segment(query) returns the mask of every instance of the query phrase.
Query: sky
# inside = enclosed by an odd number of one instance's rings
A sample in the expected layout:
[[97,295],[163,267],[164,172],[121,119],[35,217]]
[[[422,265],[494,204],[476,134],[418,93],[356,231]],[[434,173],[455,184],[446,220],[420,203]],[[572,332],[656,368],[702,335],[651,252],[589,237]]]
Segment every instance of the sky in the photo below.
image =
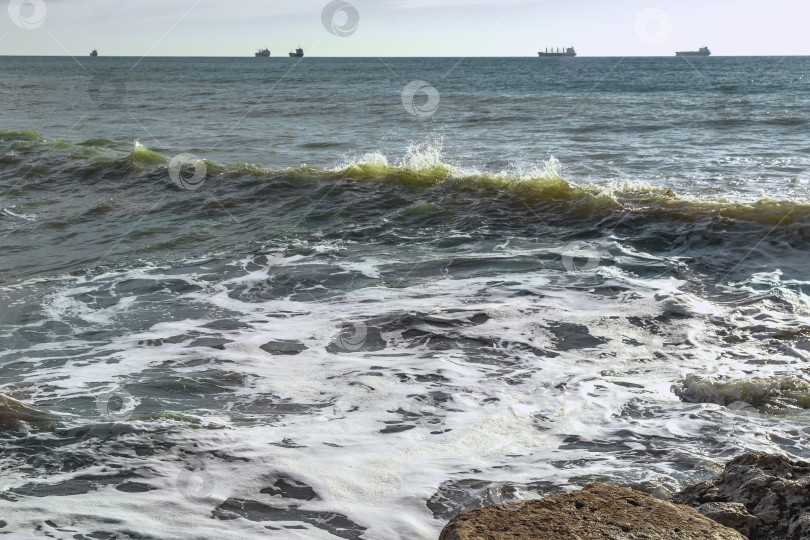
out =
[[810,1],[701,0],[662,1],[600,0],[245,0],[234,2],[222,0],[4,0],[0,14],[0,55],[86,55],[95,47],[102,56],[251,56],[258,48],[270,48],[274,56],[286,56],[288,51],[300,45],[308,56],[534,56],[542,48],[574,45],[580,56],[670,56],[677,50],[694,50],[707,44],[715,55],[810,55],[810,33],[806,29],[810,15]]

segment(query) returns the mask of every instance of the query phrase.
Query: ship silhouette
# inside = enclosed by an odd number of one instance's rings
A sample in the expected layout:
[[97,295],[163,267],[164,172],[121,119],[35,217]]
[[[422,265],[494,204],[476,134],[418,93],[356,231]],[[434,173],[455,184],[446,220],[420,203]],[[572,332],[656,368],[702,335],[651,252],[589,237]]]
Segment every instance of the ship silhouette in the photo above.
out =
[[543,51],[538,52],[539,57],[573,57],[578,56],[573,46],[568,48],[553,48],[549,49],[547,48]]
[[710,56],[711,52],[709,48],[704,46],[697,51],[682,51],[676,52],[676,56]]

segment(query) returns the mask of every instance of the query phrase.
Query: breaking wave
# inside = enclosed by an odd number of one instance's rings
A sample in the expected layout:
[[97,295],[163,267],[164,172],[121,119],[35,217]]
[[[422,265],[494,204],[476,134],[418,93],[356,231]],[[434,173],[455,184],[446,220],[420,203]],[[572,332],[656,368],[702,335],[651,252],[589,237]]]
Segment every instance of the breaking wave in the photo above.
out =
[[[294,168],[271,168],[262,165],[205,161],[207,172],[207,188],[249,190],[262,183],[285,182],[294,185],[343,182],[369,183],[381,186],[394,186],[417,191],[440,188],[504,206],[552,206],[574,218],[601,219],[619,213],[645,217],[650,220],[671,220],[690,222],[711,219],[748,221],[770,226],[788,226],[810,222],[810,203],[805,200],[774,199],[764,196],[758,200],[742,202],[720,198],[708,199],[677,192],[674,188],[654,186],[639,182],[627,182],[621,185],[577,184],[561,177],[559,162],[553,157],[541,166],[525,170],[509,170],[495,173],[464,168],[451,164],[442,155],[441,144],[431,143],[411,146],[402,159],[394,163],[380,153],[367,154],[328,169],[303,166]],[[132,150],[115,149],[107,139],[91,139],[75,145],[56,140],[46,140],[35,131],[0,131],[0,140],[7,148],[0,180],[25,172],[27,181],[86,182],[96,179],[127,179],[134,183],[149,182],[149,186],[180,189],[171,182],[167,171],[171,158],[165,150],[153,150],[137,142]]]

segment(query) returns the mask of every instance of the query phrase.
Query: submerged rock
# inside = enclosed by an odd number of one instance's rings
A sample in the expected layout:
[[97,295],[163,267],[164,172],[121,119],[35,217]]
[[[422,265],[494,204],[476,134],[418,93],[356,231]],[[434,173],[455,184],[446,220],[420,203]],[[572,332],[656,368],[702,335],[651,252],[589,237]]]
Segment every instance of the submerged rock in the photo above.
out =
[[52,427],[53,419],[46,413],[30,407],[21,402],[0,393],[0,429],[13,429],[22,421],[42,427]]
[[635,540],[743,540],[745,536],[700,514],[692,508],[661,501],[639,491],[595,483],[578,492],[551,496],[545,499],[528,501],[520,504],[496,505],[461,513],[449,523],[441,533],[440,540],[504,540],[517,538],[531,540],[604,540],[608,539]]
[[728,463],[720,475],[708,481],[690,487],[674,496],[673,502],[693,506],[709,517],[734,528],[751,540],[810,539],[810,463],[790,460],[784,456],[760,453],[752,453],[740,456]]

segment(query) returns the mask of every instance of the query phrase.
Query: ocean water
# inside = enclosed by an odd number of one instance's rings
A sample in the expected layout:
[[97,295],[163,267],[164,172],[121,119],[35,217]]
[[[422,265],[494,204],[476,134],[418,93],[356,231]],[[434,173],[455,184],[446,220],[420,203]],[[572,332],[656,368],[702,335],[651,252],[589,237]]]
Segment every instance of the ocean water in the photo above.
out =
[[663,496],[714,474],[728,459],[750,449],[808,459],[810,391],[810,198],[810,58],[340,59],[4,58],[0,58],[0,392],[34,409],[8,402],[0,410],[0,531],[13,537],[187,539],[195,538],[434,538],[456,512],[490,503],[518,508],[521,501],[605,481]]

